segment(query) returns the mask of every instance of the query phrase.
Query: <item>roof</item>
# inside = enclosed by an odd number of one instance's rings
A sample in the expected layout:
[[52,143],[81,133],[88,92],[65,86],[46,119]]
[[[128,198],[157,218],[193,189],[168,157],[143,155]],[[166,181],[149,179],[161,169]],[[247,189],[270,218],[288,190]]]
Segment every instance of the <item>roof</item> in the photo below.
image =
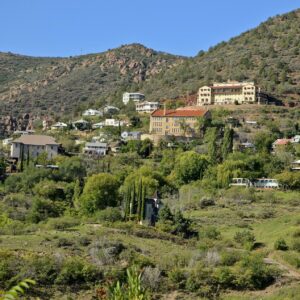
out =
[[13,143],[20,143],[28,145],[59,145],[53,137],[44,135],[22,135],[22,136],[14,140]]
[[274,143],[274,144],[279,145],[286,145],[292,141],[289,139],[277,139]]
[[88,142],[84,145],[87,147],[96,147],[105,148],[107,147],[107,143],[104,143],[96,141],[97,142]]
[[204,109],[188,108],[184,108],[182,109],[170,110],[158,109],[151,113],[151,116],[154,117],[201,117],[205,115],[208,111],[209,110]]

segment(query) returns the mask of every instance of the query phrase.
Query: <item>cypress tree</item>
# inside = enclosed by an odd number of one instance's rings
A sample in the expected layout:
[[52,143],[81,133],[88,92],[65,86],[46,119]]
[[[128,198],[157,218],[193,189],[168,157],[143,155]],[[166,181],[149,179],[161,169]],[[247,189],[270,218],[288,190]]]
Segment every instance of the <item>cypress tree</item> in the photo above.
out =
[[233,130],[228,127],[226,127],[224,133],[224,135],[221,149],[222,159],[225,161],[228,155],[228,154],[232,152],[233,144]]

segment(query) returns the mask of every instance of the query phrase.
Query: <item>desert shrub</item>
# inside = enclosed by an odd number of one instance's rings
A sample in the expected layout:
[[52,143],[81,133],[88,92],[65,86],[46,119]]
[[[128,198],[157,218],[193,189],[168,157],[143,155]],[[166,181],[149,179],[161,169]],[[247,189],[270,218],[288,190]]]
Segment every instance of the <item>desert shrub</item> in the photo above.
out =
[[201,229],[199,234],[200,238],[207,238],[213,240],[217,240],[221,238],[221,232],[215,227],[206,227],[208,228]]
[[106,208],[106,209],[96,212],[95,215],[94,219],[97,221],[102,222],[115,222],[120,221],[122,220],[122,216],[119,208],[109,207]]
[[118,242],[109,241],[105,239],[101,240],[99,240],[90,245],[89,249],[89,253],[92,259],[93,263],[100,266],[115,263],[116,259],[117,261],[121,253],[125,248],[125,247],[122,243]]
[[293,232],[292,236],[295,238],[299,238],[300,236],[300,229],[298,230],[297,230],[294,232]]
[[76,284],[94,282],[102,278],[103,274],[99,269],[77,257],[69,258],[65,260],[63,264],[60,272],[57,277],[55,282],[58,284],[71,284],[69,285]]
[[178,268],[174,268],[174,269],[168,272],[168,276],[171,281],[175,286],[175,287],[180,289],[184,287],[186,283],[186,274],[184,270]]
[[215,288],[217,284],[217,280],[216,279],[213,275],[213,270],[209,268],[199,268],[191,271],[186,282],[186,289],[191,292],[194,292],[201,297],[209,298],[210,299],[218,296],[219,292],[218,289]]
[[285,240],[282,238],[280,238],[276,240],[274,244],[274,249],[276,250],[280,250],[284,251],[288,250],[288,247]]
[[[38,257],[34,256],[27,260],[25,266],[23,267],[24,277],[29,277],[34,279],[40,284],[53,284],[59,272],[60,267],[59,266],[53,258],[48,256]],[[22,275],[22,270],[21,273]]]
[[65,238],[62,237],[58,239],[56,243],[57,247],[69,247],[73,245],[74,245],[74,244],[73,240],[72,240]]
[[200,201],[199,205],[201,209],[205,208],[206,207],[213,206],[215,205],[215,201],[213,199],[209,198],[203,197]]
[[291,248],[296,251],[299,252],[300,252],[300,239],[298,238],[294,239],[293,239],[291,244]]
[[161,280],[161,271],[156,267],[154,267],[148,266],[144,268],[144,270],[142,274],[142,284],[145,288],[149,288],[152,291],[157,291],[159,288],[159,284]]
[[81,246],[87,246],[91,244],[91,239],[89,237],[85,236],[81,236],[78,240],[78,244]]
[[47,223],[47,225],[50,229],[59,230],[64,230],[71,227],[78,226],[80,223],[80,219],[72,217],[66,216],[63,217],[50,219],[49,219]]
[[279,270],[272,266],[265,264],[262,257],[258,255],[247,255],[242,258],[237,264],[237,266],[234,270],[235,280],[234,285],[235,283],[236,288],[247,289],[262,289],[269,285],[273,283],[280,274]]
[[231,269],[225,266],[226,267],[221,267],[216,269],[214,273],[214,277],[215,277],[219,285],[224,289],[229,288],[233,288],[234,286],[235,276],[231,270]]
[[0,234],[7,235],[18,235],[22,234],[26,232],[26,228],[23,222],[16,220],[9,220],[9,222],[8,222],[0,228]]
[[231,251],[227,250],[229,251],[222,251],[220,255],[221,259],[221,264],[225,266],[232,266],[237,262],[240,260],[241,256],[239,252],[235,251]]
[[255,240],[255,236],[250,231],[246,230],[238,232],[237,231],[234,237],[234,240],[238,243],[242,245],[244,247],[250,250],[253,248]]

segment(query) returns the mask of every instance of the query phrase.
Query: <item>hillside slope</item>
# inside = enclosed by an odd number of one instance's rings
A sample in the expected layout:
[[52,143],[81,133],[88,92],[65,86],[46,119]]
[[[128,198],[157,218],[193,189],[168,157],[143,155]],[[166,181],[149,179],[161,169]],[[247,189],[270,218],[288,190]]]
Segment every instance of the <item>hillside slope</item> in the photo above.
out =
[[127,90],[138,88],[139,83],[149,79],[157,74],[182,62],[184,58],[155,51],[138,44],[128,45],[102,53],[66,58],[36,58],[4,53],[0,53],[0,103],[3,103],[1,111],[2,115],[13,113],[15,115],[26,112],[33,112],[37,114],[68,114],[82,107],[86,107],[90,104],[119,103],[123,92]]
[[237,37],[233,38],[227,42],[223,42],[210,49],[206,52],[201,52],[195,57],[185,61],[179,66],[161,73],[151,81],[144,84],[144,91],[153,98],[160,97],[162,93],[166,98],[171,98],[188,93],[196,93],[199,86],[217,81],[238,80],[255,80],[265,91],[285,100],[300,100],[300,9],[287,14],[271,18],[254,29],[246,32]]
[[264,90],[283,100],[300,100],[300,9],[281,16],[277,16],[227,42],[223,42],[205,52],[200,52],[196,57],[186,58],[155,51],[138,44],[127,45],[102,53],[66,58],[37,58],[5,53],[0,53],[0,100],[1,108],[0,115],[17,114],[28,112],[38,115],[65,115],[74,114],[89,106],[97,107],[106,103],[121,105],[121,99],[123,91],[141,91],[145,93],[148,100],[155,100],[169,98],[175,98],[189,94],[195,94],[200,86],[214,81],[239,80],[255,80]]

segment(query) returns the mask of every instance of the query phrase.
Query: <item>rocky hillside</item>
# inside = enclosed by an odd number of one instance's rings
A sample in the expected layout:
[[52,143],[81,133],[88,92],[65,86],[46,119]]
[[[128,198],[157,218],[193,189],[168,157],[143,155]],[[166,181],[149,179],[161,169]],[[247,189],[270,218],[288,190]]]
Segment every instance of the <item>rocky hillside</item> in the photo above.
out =
[[138,44],[124,46],[102,53],[66,58],[36,58],[4,53],[0,53],[0,92],[1,114],[6,115],[11,113],[15,115],[28,112],[45,115],[70,114],[90,105],[102,105],[106,103],[121,104],[122,93],[127,90],[137,90],[142,82],[146,81],[160,73],[181,63],[184,58],[155,51]]
[[271,18],[256,28],[248,31],[226,42],[222,42],[205,52],[200,52],[196,57],[186,60],[180,65],[170,70],[166,70],[148,82],[143,85],[144,92],[154,98],[163,96],[171,98],[188,93],[196,93],[199,87],[204,84],[208,84],[214,81],[241,80],[254,80],[265,90],[269,93],[283,100],[300,100],[300,9],[289,13]]
[[128,45],[102,53],[66,58],[36,58],[4,53],[0,53],[0,91],[1,115],[30,113],[37,115],[50,115],[54,116],[75,114],[89,106],[98,107],[106,103],[122,105],[121,100],[123,91],[141,91],[145,93],[148,100],[155,100],[167,98],[176,98],[188,94],[195,94],[200,86],[214,81],[239,80],[255,80],[263,89],[277,97],[287,101],[298,101],[300,93],[300,10],[269,19],[256,28],[240,35],[227,42],[223,42],[213,47],[206,52],[201,52],[194,58],[185,58],[155,51],[138,44]]

